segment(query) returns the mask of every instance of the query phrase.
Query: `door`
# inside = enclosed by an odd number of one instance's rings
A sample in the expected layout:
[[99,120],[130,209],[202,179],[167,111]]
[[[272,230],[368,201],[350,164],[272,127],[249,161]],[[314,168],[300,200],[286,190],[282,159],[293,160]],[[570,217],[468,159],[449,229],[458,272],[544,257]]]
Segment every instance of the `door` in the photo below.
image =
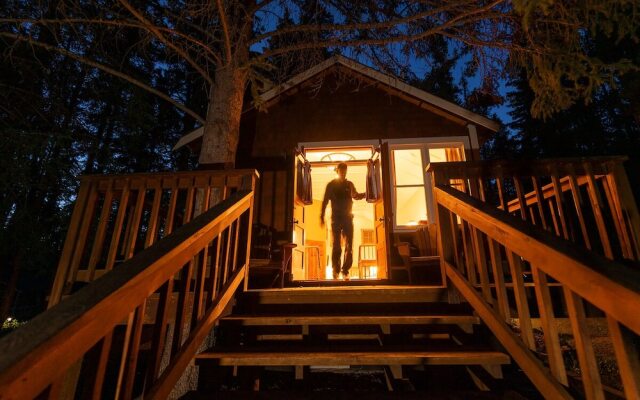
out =
[[391,208],[389,166],[389,151],[387,143],[382,143],[379,150],[379,155],[376,161],[376,179],[378,179],[378,186],[379,194],[374,204],[374,222],[376,238],[376,252],[378,268],[378,279],[384,279],[388,278],[388,258],[390,254],[391,235],[392,229],[393,214]]
[[292,263],[291,268],[293,280],[301,280],[308,279],[307,266],[307,261],[305,255],[305,205],[311,201],[311,180],[309,164],[305,158],[301,150],[295,149],[293,168],[293,189],[293,194],[292,233],[292,243],[297,245],[292,251]]

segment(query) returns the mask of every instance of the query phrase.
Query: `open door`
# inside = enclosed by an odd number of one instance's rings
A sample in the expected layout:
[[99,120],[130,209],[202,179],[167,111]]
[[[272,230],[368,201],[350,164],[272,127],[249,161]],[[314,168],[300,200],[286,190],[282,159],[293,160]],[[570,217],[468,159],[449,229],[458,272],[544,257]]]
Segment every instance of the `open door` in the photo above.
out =
[[292,263],[291,268],[293,280],[302,280],[307,279],[306,275],[305,244],[305,205],[312,203],[310,164],[305,158],[302,150],[296,149],[294,157],[293,173],[294,179],[292,225],[292,241],[296,246],[292,251]]
[[378,274],[378,279],[384,279],[388,278],[388,263],[390,251],[393,214],[391,209],[389,163],[390,157],[387,143],[382,143],[376,154],[372,158],[375,178],[377,181],[377,196],[368,199],[368,201],[374,202],[374,212]]

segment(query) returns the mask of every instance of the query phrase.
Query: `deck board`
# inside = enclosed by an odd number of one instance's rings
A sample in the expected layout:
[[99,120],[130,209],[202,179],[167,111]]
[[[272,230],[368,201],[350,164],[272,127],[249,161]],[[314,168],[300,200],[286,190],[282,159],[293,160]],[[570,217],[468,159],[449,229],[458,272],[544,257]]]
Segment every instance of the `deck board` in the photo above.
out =
[[300,366],[323,365],[472,365],[495,364],[510,364],[510,357],[504,353],[495,351],[461,351],[350,351],[338,352],[332,351],[266,352],[262,351],[254,352],[205,352],[198,355],[197,360],[211,360],[222,366],[288,366],[295,365]]

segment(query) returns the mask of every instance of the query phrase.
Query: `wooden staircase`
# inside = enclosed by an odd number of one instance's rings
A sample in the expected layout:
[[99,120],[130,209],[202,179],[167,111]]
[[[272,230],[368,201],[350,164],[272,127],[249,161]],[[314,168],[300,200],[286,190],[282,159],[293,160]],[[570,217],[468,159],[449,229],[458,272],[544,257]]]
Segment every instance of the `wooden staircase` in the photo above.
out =
[[[52,307],[0,341],[0,399],[132,398],[165,399],[170,397],[287,399],[396,398],[474,399],[513,398],[529,398],[569,399],[640,398],[640,353],[637,345],[640,332],[640,215],[619,158],[538,161],[524,165],[478,162],[435,164],[430,167],[438,226],[438,250],[443,284],[439,286],[395,285],[356,282],[277,289],[252,289],[250,268],[255,174],[250,171],[138,174],[117,177],[99,176],[83,178],[50,300]],[[612,388],[596,357],[596,348],[606,341],[612,350],[619,377]],[[581,375],[564,359],[568,332],[572,339]],[[591,326],[606,325],[606,337],[593,338]],[[146,200],[154,193],[150,209]]]
[[[224,392],[235,377],[243,382],[236,390],[273,390],[274,382],[269,376],[271,370],[288,371],[290,378],[298,381],[297,387],[311,389],[307,381],[320,371],[326,371],[327,366],[341,369],[341,374],[360,373],[363,369],[384,374],[387,385],[383,390],[416,389],[406,375],[431,366],[479,366],[490,372],[494,379],[502,377],[501,366],[510,363],[510,356],[486,345],[481,333],[474,330],[481,322],[468,305],[434,302],[442,293],[442,287],[411,287],[370,286],[350,288],[340,287],[331,288],[311,287],[271,290],[257,290],[240,293],[232,312],[220,320],[214,346],[196,356],[196,363],[199,367],[199,391],[203,393]],[[325,385],[335,387],[334,378],[328,377]],[[486,385],[478,381],[481,388],[488,389]],[[339,390],[349,390],[347,378],[347,385]]]

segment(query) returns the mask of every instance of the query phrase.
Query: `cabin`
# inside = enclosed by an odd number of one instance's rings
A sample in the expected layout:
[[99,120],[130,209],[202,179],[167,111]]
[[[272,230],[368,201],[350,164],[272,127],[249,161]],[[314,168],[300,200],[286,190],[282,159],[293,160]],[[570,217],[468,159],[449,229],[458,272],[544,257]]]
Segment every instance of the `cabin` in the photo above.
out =
[[[289,279],[293,281],[325,280],[331,277],[331,226],[319,227],[320,208],[327,183],[336,177],[335,166],[341,161],[348,165],[348,178],[360,193],[367,192],[367,201],[354,202],[354,264],[351,278],[376,280],[394,278],[402,280],[402,273],[392,274],[392,270],[404,266],[394,243],[410,243],[414,253],[418,248],[418,230],[424,229],[426,239],[435,239],[435,209],[430,176],[423,173],[429,164],[457,161],[479,161],[481,143],[500,127],[495,122],[345,57],[335,56],[263,94],[256,102],[260,107],[249,104],[243,114],[237,164],[239,168],[255,169],[261,174],[255,197],[254,222],[274,238],[273,248],[287,242],[294,243]],[[200,149],[202,132],[201,128],[183,137],[174,148],[188,146],[197,154]],[[311,193],[306,200],[300,193]]]
[[[640,398],[640,215],[625,169],[626,156],[535,160],[523,162],[483,161],[479,148],[498,128],[497,123],[347,58],[335,56],[269,90],[243,110],[236,169],[81,176],[79,190],[49,300],[49,309],[0,342],[0,398],[47,398],[261,398],[257,392],[290,389],[281,395],[294,399],[324,388],[313,385],[341,379],[347,396],[363,396],[349,373],[379,374],[364,391],[414,391],[417,396],[484,398],[511,396],[558,399]],[[348,165],[347,177],[366,198],[354,203],[354,259],[349,281],[332,279],[330,228],[320,226],[320,210],[326,184],[335,178],[335,166],[342,162]],[[203,131],[195,129],[175,145],[199,151]],[[326,370],[342,370],[340,379]]]

